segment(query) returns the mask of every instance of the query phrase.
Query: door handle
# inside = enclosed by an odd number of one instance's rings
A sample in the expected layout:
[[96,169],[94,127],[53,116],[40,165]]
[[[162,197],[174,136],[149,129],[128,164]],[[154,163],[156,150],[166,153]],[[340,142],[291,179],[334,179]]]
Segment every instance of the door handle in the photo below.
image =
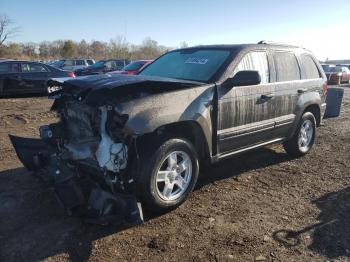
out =
[[260,98],[260,99],[265,100],[270,99],[274,97],[274,94],[270,93],[268,94],[262,94]]
[[304,89],[306,88],[302,89],[298,89],[297,92],[300,94],[304,93],[308,91],[308,89]]

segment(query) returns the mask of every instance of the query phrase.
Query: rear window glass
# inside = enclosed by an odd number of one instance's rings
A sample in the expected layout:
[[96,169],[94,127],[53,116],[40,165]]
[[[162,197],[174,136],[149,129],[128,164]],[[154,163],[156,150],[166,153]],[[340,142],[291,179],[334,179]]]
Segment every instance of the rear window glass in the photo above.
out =
[[334,67],[329,67],[328,72],[342,72],[342,67],[336,66]]
[[298,63],[294,53],[290,52],[284,52],[280,51],[282,52],[275,52],[274,54],[274,58],[277,76],[277,81],[280,82],[285,81],[300,80],[300,72]]
[[305,74],[306,79],[315,79],[320,78],[320,74],[318,69],[313,59],[308,55],[301,55],[301,58]]
[[147,62],[141,61],[136,61],[134,62],[133,62],[124,67],[124,69],[122,70],[129,71],[138,70]]
[[327,72],[329,71],[330,65],[321,65],[324,71]]

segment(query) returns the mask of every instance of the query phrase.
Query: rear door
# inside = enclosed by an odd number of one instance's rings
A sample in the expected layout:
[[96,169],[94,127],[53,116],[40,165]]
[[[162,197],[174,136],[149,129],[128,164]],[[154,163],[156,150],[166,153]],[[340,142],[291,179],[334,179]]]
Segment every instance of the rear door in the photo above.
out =
[[292,129],[292,125],[299,120],[301,112],[303,109],[302,96],[314,91],[318,92],[322,91],[322,86],[323,82],[321,74],[312,57],[308,54],[303,54],[296,56],[294,52],[290,51],[274,51],[274,58],[276,85],[276,131],[280,137],[287,137],[291,135]]
[[23,92],[30,93],[46,93],[47,91],[47,81],[50,76],[50,73],[48,69],[43,65],[38,63],[26,62],[22,62],[21,64],[22,76],[23,86],[22,84]]
[[218,92],[218,146],[219,154],[240,149],[272,139],[271,132],[274,127],[274,112],[275,108],[274,99],[274,85],[270,81],[270,59],[268,53],[264,50],[259,50],[246,53],[232,72],[231,77],[233,77],[237,72],[245,70],[254,70],[258,71],[261,77],[261,81],[260,85],[232,87],[219,87]]
[[304,88],[303,82],[301,79],[301,72],[299,63],[297,58],[294,52],[289,50],[274,50],[273,53],[273,57],[275,72],[275,78],[276,96],[275,100],[276,104],[275,116],[276,126],[276,130],[279,136],[283,137],[287,136],[287,134],[296,117],[296,111],[297,103],[299,95],[298,90],[303,90]]
[[8,95],[15,94],[18,92],[19,88],[19,84],[21,80],[19,69],[19,63],[15,62],[1,62],[0,65],[0,95]]

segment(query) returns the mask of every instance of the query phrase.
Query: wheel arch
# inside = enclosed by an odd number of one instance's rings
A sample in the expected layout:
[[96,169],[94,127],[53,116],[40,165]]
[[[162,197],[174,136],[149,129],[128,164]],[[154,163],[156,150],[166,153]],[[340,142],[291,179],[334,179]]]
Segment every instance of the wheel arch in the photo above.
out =
[[182,121],[170,123],[161,126],[152,132],[143,135],[137,138],[139,139],[138,147],[144,148],[158,146],[166,140],[173,138],[182,138],[187,140],[193,144],[201,161],[210,161],[211,155],[211,147],[209,146],[209,142],[206,137],[204,131],[199,123],[193,120],[189,120],[185,121]]
[[321,115],[320,106],[317,104],[310,104],[312,105],[308,105],[304,110],[302,114],[302,115],[306,112],[311,112],[314,116],[316,120],[316,125],[317,127],[320,126],[321,120]]

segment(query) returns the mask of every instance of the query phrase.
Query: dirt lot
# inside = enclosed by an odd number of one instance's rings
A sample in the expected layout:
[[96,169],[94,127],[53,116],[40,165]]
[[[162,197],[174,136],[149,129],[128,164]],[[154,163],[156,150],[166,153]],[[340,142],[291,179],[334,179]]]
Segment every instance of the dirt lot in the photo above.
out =
[[35,261],[39,260],[58,261],[199,261],[350,261],[350,87],[345,87],[345,94],[341,117],[324,121],[324,126],[318,129],[317,142],[313,151],[305,157],[298,159],[290,159],[279,145],[271,147],[230,159],[201,172],[199,185],[186,203],[173,212],[157,217],[148,214],[144,225],[130,228],[115,226],[105,227],[86,225],[77,219],[67,217],[56,201],[50,190],[45,188],[41,182],[29,175],[19,162],[9,142],[8,133],[30,137],[37,136],[37,126],[54,121],[54,115],[48,111],[52,101],[45,98],[0,99],[0,261]]

